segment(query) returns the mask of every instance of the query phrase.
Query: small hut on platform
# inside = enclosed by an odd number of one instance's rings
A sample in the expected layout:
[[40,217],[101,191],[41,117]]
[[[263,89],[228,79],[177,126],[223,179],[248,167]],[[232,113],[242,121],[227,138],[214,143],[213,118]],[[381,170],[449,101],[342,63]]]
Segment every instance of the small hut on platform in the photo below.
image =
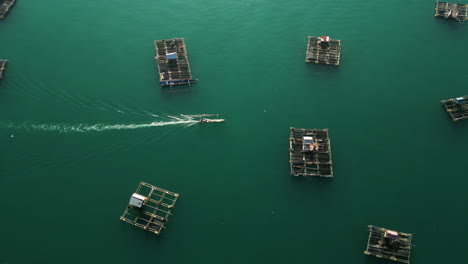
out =
[[468,118],[468,96],[465,96],[461,97],[453,98],[446,100],[442,100],[441,102],[445,109],[449,114],[451,117],[453,122],[456,122]]
[[436,17],[448,19],[452,19],[460,22],[464,22],[468,20],[468,4],[461,4],[445,2],[437,1],[435,11],[436,11],[435,16]]
[[380,258],[384,258],[405,263],[409,263],[411,247],[412,234],[405,233],[391,230],[384,228],[369,225],[370,232],[366,250],[365,249],[364,254],[368,255],[372,255]]
[[165,226],[165,223],[168,222],[168,218],[171,213],[178,198],[179,194],[165,190],[144,182],[141,182],[136,191],[131,197],[128,205],[124,211],[120,219],[128,223],[159,235]]
[[173,38],[175,39],[154,40],[157,56],[155,57],[158,67],[161,87],[170,87],[172,92],[173,86],[183,86],[191,84],[199,80],[192,78],[190,66],[188,59],[185,42],[183,38]]
[[329,65],[333,65],[338,66],[340,63],[340,56],[341,44],[340,40],[332,39],[327,36],[318,37],[308,36],[308,42],[306,54],[306,58],[305,62],[308,63],[324,64]]
[[308,176],[329,177],[333,177],[332,162],[331,156],[330,141],[328,134],[328,129],[299,129],[292,127],[290,129],[290,146],[289,150],[290,154],[290,174],[293,176]]

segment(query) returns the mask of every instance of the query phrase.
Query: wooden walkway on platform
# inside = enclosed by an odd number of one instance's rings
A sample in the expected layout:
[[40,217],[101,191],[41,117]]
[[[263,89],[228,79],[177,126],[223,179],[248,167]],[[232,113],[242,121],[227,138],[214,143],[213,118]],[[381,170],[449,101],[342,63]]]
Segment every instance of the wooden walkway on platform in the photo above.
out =
[[331,39],[327,36],[318,37],[308,36],[308,42],[306,54],[306,58],[305,62],[308,63],[324,64],[329,65],[333,65],[338,66],[340,63],[340,56],[341,44],[340,40]]
[[369,255],[373,255],[379,258],[384,258],[405,263],[409,263],[411,247],[412,234],[408,234],[370,225],[369,226],[369,237],[367,247],[363,254]]
[[6,66],[7,60],[0,60],[0,79],[4,78],[3,77],[3,73],[6,68]]
[[293,176],[308,176],[329,177],[333,177],[332,162],[331,156],[330,141],[328,134],[328,129],[298,129],[291,127],[289,142],[290,140],[290,174]]
[[156,62],[157,62],[160,80],[160,85],[164,87],[165,86],[174,87],[172,86],[189,85],[197,81],[197,79],[193,79],[191,72],[190,65],[188,60],[185,42],[183,38],[173,38],[175,39],[156,40],[154,41],[156,50]]
[[468,118],[468,96],[464,96],[462,97],[454,98],[446,100],[442,100],[441,102],[444,107],[451,117],[453,122],[456,122]]
[[468,20],[468,4],[462,4],[452,3],[437,1],[435,10],[436,12],[434,17],[438,17],[448,19],[453,19],[460,22],[464,22]]
[[[159,235],[167,222],[173,208],[179,196],[179,194],[165,190],[144,182],[140,182],[140,184],[134,194],[133,194],[129,204],[123,213],[120,219],[128,223]],[[131,203],[134,196],[141,197],[142,204],[140,208]]]
[[16,0],[0,0],[0,19],[4,19],[7,14],[10,10],[13,5],[15,4]]

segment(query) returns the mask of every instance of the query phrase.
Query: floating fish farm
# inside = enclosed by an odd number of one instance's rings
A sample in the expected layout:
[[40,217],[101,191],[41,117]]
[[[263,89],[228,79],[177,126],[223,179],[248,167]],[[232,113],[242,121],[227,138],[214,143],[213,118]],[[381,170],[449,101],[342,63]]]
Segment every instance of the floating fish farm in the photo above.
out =
[[10,10],[13,5],[15,4],[16,0],[0,0],[0,19],[4,19],[7,14]]
[[328,134],[328,129],[299,129],[292,127],[290,129],[290,150],[289,148],[290,156],[290,174],[293,176],[308,176],[329,177],[333,177],[332,162],[330,144],[330,140]]
[[437,1],[435,11],[436,11],[435,16],[436,17],[448,19],[452,19],[460,22],[464,22],[468,20],[468,4],[462,4],[443,2]]
[[190,66],[187,54],[185,42],[183,38],[173,38],[175,39],[155,40],[156,55],[157,54],[155,58],[158,66],[160,81],[160,85],[163,87],[168,87],[190,85],[198,80],[192,77]]
[[170,215],[179,196],[179,194],[165,190],[144,182],[140,182],[140,184],[135,192],[131,197],[128,205],[124,211],[120,219],[128,223],[148,231],[159,235],[163,229]]
[[338,66],[340,63],[340,53],[341,47],[340,40],[331,39],[327,36],[318,37],[308,36],[308,42],[306,54],[306,58],[305,62],[308,63],[324,64],[329,65],[333,65]]
[[3,77],[3,73],[6,68],[6,66],[7,60],[0,60],[0,79],[4,78]]
[[405,263],[409,263],[411,247],[412,234],[404,233],[370,225],[369,226],[369,237],[366,249],[363,254],[375,256],[379,258],[384,258],[396,261]]
[[451,117],[453,122],[456,122],[468,118],[468,96],[464,96],[462,97],[454,98],[446,100],[442,100],[441,102],[444,107]]

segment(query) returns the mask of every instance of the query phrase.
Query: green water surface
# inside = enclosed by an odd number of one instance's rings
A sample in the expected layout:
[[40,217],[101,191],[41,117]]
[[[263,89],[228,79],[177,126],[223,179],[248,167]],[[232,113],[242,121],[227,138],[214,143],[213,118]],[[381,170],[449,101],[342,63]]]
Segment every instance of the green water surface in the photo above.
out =
[[[467,178],[468,121],[453,123],[440,105],[440,100],[467,95],[468,25],[434,18],[434,1],[302,0],[225,0],[125,1],[121,0],[83,1],[18,1],[6,19],[0,22],[0,57],[9,60],[0,89],[0,263],[303,263],[328,264],[391,263],[364,255],[369,224],[414,233],[412,263],[466,263]],[[334,179],[296,178],[289,175],[289,131],[291,127],[329,128],[333,155]],[[124,223],[118,219],[141,180],[181,194],[166,229],[158,236]],[[153,40],[184,36],[194,78],[200,79],[191,92],[167,94],[159,87]],[[337,67],[304,64],[308,35],[327,35],[342,41],[341,65]],[[135,125],[174,121],[170,116],[192,115],[217,112],[228,122],[215,125],[172,125],[130,129]],[[67,128],[97,125],[109,129],[63,132]],[[119,130],[108,126],[119,124],[129,127]]]

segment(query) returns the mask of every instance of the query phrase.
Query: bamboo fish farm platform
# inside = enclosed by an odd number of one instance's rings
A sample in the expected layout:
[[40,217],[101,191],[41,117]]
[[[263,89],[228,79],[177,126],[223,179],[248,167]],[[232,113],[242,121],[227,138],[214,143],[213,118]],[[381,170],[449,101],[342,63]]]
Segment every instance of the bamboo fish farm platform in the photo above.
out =
[[173,38],[175,39],[157,40],[154,41],[157,55],[155,58],[158,66],[160,81],[160,85],[164,87],[168,86],[172,88],[173,86],[188,85],[197,81],[197,79],[193,79],[191,73],[190,66],[187,55],[186,46],[183,38]]
[[464,96],[462,97],[454,98],[446,100],[442,100],[441,102],[451,117],[453,122],[459,121],[468,118],[468,96]]
[[380,258],[384,258],[405,263],[409,263],[410,254],[411,248],[411,244],[412,234],[409,234],[390,230],[370,225],[369,226],[370,232],[366,251],[363,253],[367,255],[372,255]]
[[448,19],[453,19],[460,22],[464,22],[468,20],[468,4],[460,4],[444,2],[437,1],[435,10],[436,12],[434,17],[438,17]]
[[0,60],[0,79],[4,78],[3,77],[3,73],[6,67],[7,60]]
[[170,192],[152,185],[141,181],[135,193],[131,196],[130,201],[127,207],[120,218],[122,220],[133,225],[154,233],[159,235],[167,222],[173,208],[180,194]]
[[329,177],[333,177],[331,153],[330,142],[328,134],[328,129],[298,129],[291,126],[289,142],[290,140],[290,174],[293,176],[308,176]]
[[13,5],[15,4],[16,0],[0,0],[0,19],[4,19],[7,14]]
[[340,51],[341,47],[340,40],[331,39],[327,36],[318,37],[308,36],[308,42],[306,54],[306,58],[305,62],[308,63],[324,64],[329,65],[333,65],[338,66],[340,63]]

